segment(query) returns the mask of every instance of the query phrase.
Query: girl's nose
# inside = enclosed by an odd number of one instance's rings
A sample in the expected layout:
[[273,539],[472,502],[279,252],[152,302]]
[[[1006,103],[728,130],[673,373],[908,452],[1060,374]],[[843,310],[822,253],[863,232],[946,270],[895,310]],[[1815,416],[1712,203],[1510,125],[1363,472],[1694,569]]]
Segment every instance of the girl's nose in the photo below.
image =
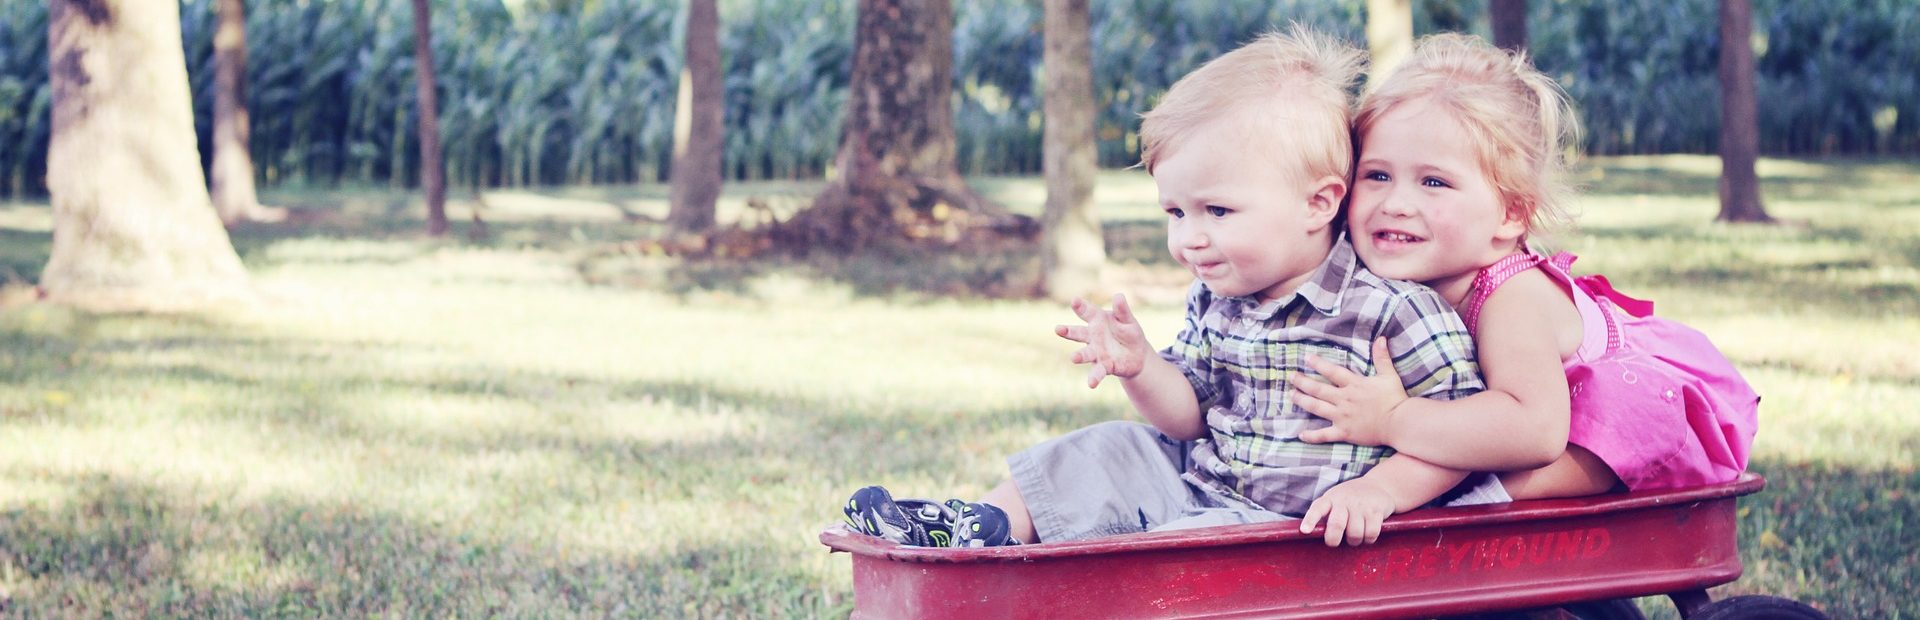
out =
[[1382,214],[1398,217],[1412,216],[1415,212],[1412,206],[1412,202],[1402,197],[1395,191],[1387,194],[1381,201],[1379,210]]

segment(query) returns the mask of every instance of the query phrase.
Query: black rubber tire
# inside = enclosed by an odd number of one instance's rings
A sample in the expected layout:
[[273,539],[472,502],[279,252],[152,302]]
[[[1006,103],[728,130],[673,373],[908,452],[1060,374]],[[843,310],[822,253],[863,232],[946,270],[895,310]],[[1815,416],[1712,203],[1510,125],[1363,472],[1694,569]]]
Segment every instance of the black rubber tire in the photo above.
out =
[[1604,600],[1525,610],[1476,614],[1441,618],[1440,620],[1533,620],[1550,619],[1603,620],[1646,620],[1632,599],[1610,599]]
[[1686,620],[1830,620],[1827,615],[1811,607],[1794,600],[1764,595],[1748,595],[1734,597],[1710,603]]
[[1645,620],[1645,617],[1632,598],[1619,598],[1560,606],[1562,610],[1582,620]]

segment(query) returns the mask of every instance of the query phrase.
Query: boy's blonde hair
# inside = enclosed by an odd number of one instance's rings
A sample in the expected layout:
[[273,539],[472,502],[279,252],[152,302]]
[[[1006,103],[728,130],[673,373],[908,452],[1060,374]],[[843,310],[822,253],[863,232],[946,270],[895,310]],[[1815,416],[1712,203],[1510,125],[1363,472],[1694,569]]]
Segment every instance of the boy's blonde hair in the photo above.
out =
[[1499,49],[1476,37],[1447,33],[1425,36],[1416,43],[1410,56],[1362,101],[1354,129],[1355,143],[1361,142],[1374,123],[1397,106],[1422,99],[1446,111],[1461,124],[1477,154],[1482,171],[1496,189],[1508,213],[1526,220],[1529,233],[1550,231],[1570,223],[1571,217],[1565,205],[1569,146],[1577,139],[1578,124],[1568,98],[1555,82],[1532,66],[1524,54]]
[[1347,180],[1354,158],[1349,132],[1353,106],[1352,87],[1365,64],[1365,54],[1352,45],[1297,24],[1287,34],[1269,33],[1209,62],[1178,80],[1151,111],[1144,115],[1140,134],[1143,148],[1141,164],[1151,173],[1157,163],[1170,156],[1198,128],[1210,122],[1223,121],[1242,124],[1253,147],[1278,157],[1277,161],[1298,163],[1282,171],[1300,183],[1330,175]]

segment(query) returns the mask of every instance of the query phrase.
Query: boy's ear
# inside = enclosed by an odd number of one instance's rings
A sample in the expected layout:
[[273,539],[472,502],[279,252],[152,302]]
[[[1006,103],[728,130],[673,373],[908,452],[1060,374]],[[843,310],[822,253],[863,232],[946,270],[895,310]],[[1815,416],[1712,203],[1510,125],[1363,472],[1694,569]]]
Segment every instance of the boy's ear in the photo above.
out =
[[1328,175],[1316,180],[1311,184],[1312,192],[1307,199],[1307,214],[1308,232],[1317,232],[1331,224],[1339,213],[1347,195],[1348,186],[1345,179],[1338,176]]

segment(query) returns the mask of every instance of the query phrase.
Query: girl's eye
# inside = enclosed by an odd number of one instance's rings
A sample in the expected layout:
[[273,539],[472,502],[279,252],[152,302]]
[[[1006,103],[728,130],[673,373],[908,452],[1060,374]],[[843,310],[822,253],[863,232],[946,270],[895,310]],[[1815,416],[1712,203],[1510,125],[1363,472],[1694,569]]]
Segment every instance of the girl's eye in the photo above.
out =
[[1381,182],[1391,181],[1390,177],[1386,173],[1376,170],[1367,172],[1362,176],[1365,180]]
[[1227,208],[1216,206],[1208,206],[1206,208],[1209,214],[1215,217],[1223,217],[1231,211]]
[[1442,188],[1451,187],[1444,181],[1434,177],[1428,177],[1422,180],[1422,185],[1427,187],[1438,188]]
[[1183,211],[1179,208],[1173,207],[1165,209],[1169,216],[1175,219],[1179,219],[1183,217]]

